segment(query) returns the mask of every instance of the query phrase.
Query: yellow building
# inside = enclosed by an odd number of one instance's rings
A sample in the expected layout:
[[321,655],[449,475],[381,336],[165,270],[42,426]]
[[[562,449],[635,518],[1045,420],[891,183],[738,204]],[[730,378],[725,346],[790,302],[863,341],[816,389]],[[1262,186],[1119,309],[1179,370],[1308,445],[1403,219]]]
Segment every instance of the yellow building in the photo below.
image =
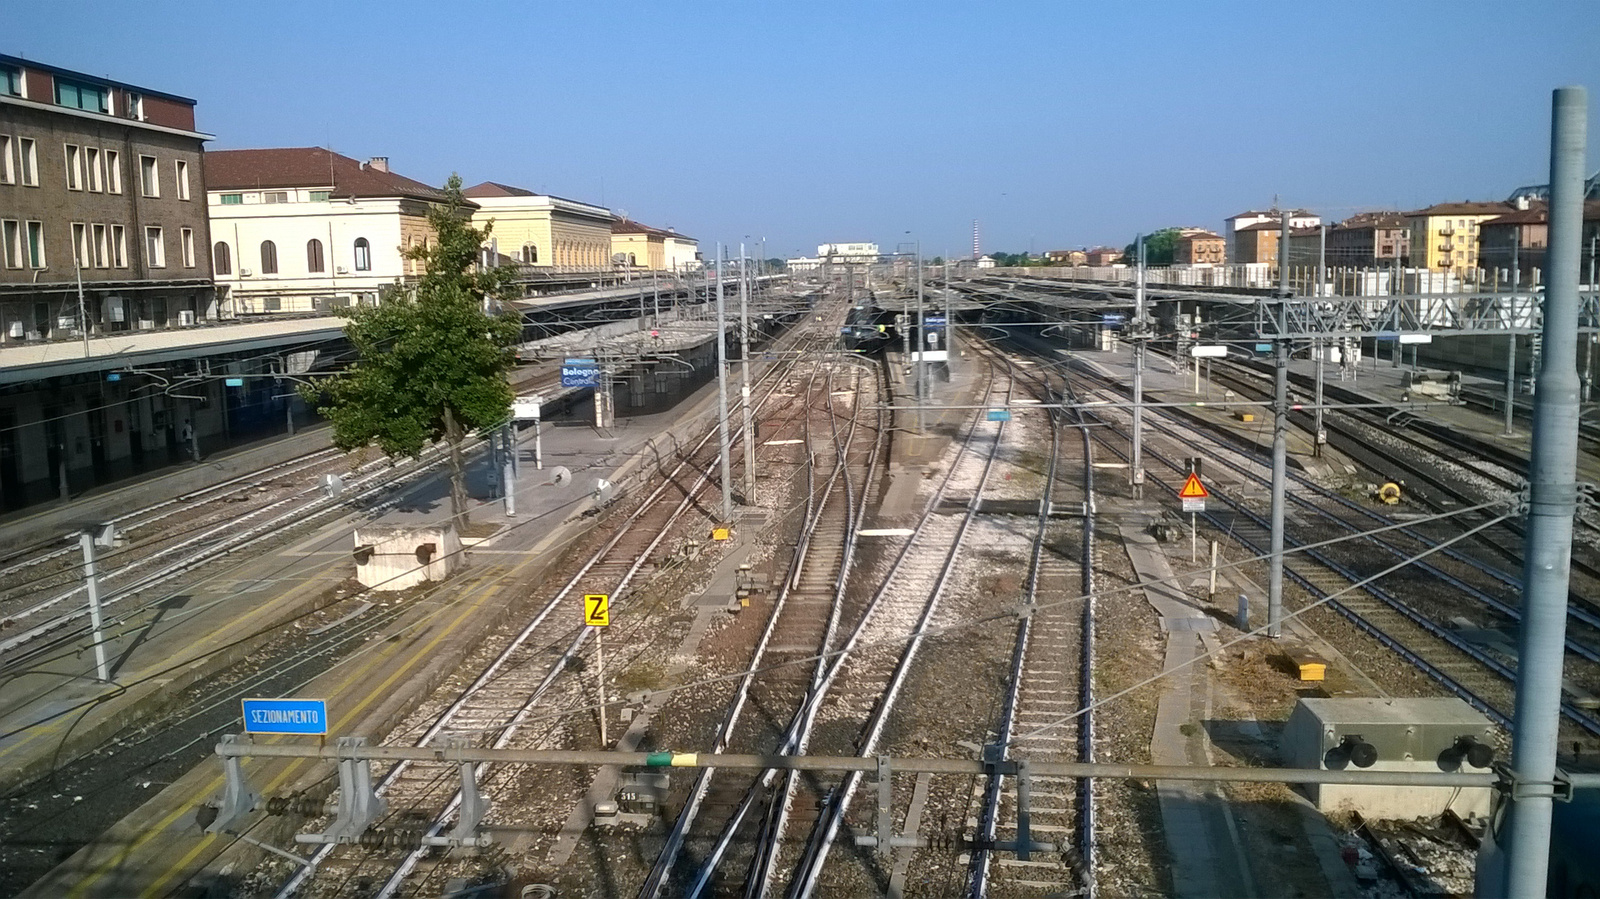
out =
[[614,261],[632,268],[680,272],[696,264],[698,242],[671,229],[658,229],[624,218],[613,222],[611,230],[611,248]]
[[1512,207],[1502,202],[1464,202],[1440,204],[1405,213],[1409,234],[1410,266],[1438,271],[1452,271],[1464,275],[1479,267],[1478,252],[1478,227],[1480,223],[1512,211]]
[[465,190],[464,194],[480,206],[473,216],[473,225],[480,228],[493,221],[492,238],[502,255],[525,265],[560,271],[595,271],[609,269],[612,244],[611,226],[616,217],[605,208],[493,182],[484,182]]

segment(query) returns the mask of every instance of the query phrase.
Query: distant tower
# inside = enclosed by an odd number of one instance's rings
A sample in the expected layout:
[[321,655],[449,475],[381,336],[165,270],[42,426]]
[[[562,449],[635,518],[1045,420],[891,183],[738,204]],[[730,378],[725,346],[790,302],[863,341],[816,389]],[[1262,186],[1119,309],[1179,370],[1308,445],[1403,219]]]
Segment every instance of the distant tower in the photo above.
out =
[[972,233],[973,237],[972,244],[972,257],[974,261],[980,259],[980,237],[978,220],[973,220]]

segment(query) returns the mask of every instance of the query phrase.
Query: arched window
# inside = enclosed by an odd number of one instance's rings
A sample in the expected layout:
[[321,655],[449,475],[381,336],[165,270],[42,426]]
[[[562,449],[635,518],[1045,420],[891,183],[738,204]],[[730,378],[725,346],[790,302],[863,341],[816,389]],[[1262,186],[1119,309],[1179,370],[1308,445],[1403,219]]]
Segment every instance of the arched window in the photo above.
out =
[[261,263],[260,268],[262,274],[274,274],[278,272],[278,264],[275,245],[274,241],[262,241],[260,248]]
[[325,269],[323,246],[319,239],[310,239],[307,244],[307,272],[312,273],[323,273]]
[[230,275],[232,271],[230,246],[225,242],[219,241],[214,245],[214,274],[219,276]]
[[371,253],[369,241],[365,238],[358,238],[354,243],[354,266],[356,271],[371,271]]
[[526,264],[536,264],[538,261],[538,253],[536,245],[529,243],[523,245],[521,261]]

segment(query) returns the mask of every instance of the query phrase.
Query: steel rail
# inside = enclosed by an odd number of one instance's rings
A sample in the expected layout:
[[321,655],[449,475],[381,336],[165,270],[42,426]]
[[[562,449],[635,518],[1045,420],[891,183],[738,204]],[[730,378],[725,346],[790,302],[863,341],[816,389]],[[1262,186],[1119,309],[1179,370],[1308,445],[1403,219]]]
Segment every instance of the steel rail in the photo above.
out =
[[[887,724],[888,718],[920,649],[928,626],[938,606],[956,563],[963,540],[981,505],[981,498],[1005,432],[1005,422],[999,422],[977,486],[928,599],[884,691],[875,707],[859,746],[858,756],[868,757],[873,754]],[[791,882],[788,892],[789,899],[806,899],[812,894],[844,816],[862,776],[860,772],[851,772],[830,796],[813,828],[795,878]],[[907,550],[916,540],[915,534],[907,544]],[[944,484],[935,498],[942,497]]]

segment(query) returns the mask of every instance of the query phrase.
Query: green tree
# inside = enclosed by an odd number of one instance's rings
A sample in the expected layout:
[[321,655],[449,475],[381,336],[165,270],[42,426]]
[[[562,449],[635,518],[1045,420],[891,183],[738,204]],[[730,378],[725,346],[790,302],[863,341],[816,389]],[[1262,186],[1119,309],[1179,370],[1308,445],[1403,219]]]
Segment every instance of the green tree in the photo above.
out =
[[459,176],[453,174],[444,190],[447,199],[428,211],[435,238],[405,252],[406,257],[423,263],[425,273],[415,285],[389,287],[378,304],[339,310],[347,320],[344,332],[358,356],[350,368],[306,391],[306,399],[333,423],[333,444],[347,451],[374,444],[390,457],[418,457],[426,446],[445,440],[449,447],[451,511],[458,528],[467,525],[467,499],[461,449],[469,431],[490,428],[506,421],[513,396],[506,375],[516,361],[514,349],[522,333],[520,314],[491,314],[486,307],[502,307],[513,295],[514,268],[481,269],[476,263],[493,225],[478,230],[469,224]]
[[[1162,266],[1174,264],[1176,240],[1180,230],[1176,228],[1165,228],[1145,236],[1145,259],[1147,266]],[[1136,265],[1138,260],[1138,240],[1125,246],[1123,262],[1131,266]]]

